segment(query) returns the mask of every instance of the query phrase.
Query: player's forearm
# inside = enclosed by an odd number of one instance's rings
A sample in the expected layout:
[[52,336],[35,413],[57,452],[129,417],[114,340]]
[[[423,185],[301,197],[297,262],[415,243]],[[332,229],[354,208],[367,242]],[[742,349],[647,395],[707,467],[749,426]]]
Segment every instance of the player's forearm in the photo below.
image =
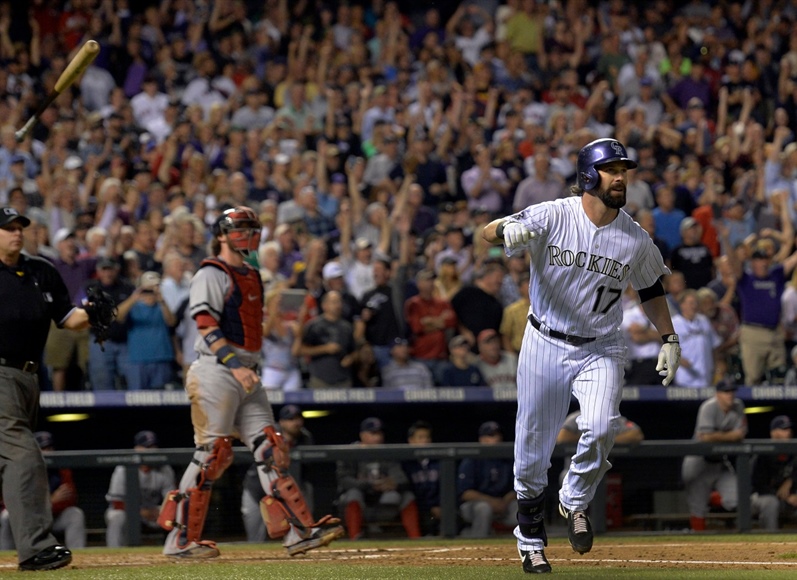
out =
[[88,313],[83,308],[75,308],[64,322],[63,327],[70,330],[82,330],[89,327],[89,320]]
[[615,439],[615,444],[635,444],[640,442],[644,440],[644,436],[641,429],[632,429],[619,434]]
[[656,328],[660,335],[675,334],[674,328],[665,296],[658,296],[642,303],[643,310],[648,318]]
[[580,432],[574,432],[563,428],[559,432],[556,440],[556,444],[568,444],[577,443],[580,438]]
[[715,443],[720,443],[737,442],[743,440],[744,436],[740,430],[733,430],[725,432],[701,433],[700,440],[704,442]]
[[470,489],[463,492],[461,496],[462,501],[486,501],[488,502],[497,498],[487,495],[476,490]]
[[310,346],[302,343],[300,350],[300,356],[316,357],[324,355],[329,354],[328,349],[328,345],[326,344],[314,346]]
[[490,244],[493,245],[502,245],[504,241],[503,238],[499,237],[496,230],[500,224],[504,221],[503,218],[501,218],[492,221],[483,228],[482,234],[482,238]]

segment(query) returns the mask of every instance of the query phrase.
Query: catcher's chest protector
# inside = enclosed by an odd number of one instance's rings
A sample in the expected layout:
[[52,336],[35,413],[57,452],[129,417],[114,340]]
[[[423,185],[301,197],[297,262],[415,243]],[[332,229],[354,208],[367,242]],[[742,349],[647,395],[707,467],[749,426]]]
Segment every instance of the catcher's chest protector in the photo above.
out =
[[240,271],[231,267],[223,261],[215,258],[209,258],[202,261],[200,267],[216,267],[226,272],[230,278],[231,282],[230,289],[226,295],[222,314],[219,326],[226,339],[230,342],[248,351],[255,352],[260,350],[262,343],[263,289],[259,273],[254,269],[247,265],[245,271]]

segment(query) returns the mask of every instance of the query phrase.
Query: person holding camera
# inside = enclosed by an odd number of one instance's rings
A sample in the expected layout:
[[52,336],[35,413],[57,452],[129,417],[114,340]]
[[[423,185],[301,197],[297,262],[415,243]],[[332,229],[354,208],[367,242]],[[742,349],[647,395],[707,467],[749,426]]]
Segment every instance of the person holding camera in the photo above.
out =
[[163,299],[160,290],[161,276],[153,271],[147,271],[141,275],[136,289],[130,297],[118,306],[118,321],[126,325],[128,333],[128,364],[125,372],[128,390],[144,390],[161,388],[173,380],[173,364],[175,357],[169,329],[176,324],[176,319]]
[[266,316],[263,323],[263,357],[262,380],[263,386],[267,389],[274,390],[295,391],[302,388],[302,379],[297,357],[301,344],[301,323],[296,318],[296,313],[286,313],[286,306],[282,290],[273,290],[266,294]]

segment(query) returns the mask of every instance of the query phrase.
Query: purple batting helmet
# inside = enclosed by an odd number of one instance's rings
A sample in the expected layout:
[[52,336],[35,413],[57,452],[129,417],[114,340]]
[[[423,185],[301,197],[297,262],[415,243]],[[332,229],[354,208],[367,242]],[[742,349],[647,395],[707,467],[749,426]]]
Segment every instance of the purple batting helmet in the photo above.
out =
[[630,159],[625,148],[619,141],[609,138],[602,138],[585,145],[579,152],[577,162],[577,184],[582,190],[587,191],[591,190],[599,184],[600,178],[597,170],[599,166],[618,161],[624,161],[627,168],[632,169],[637,168],[637,163]]

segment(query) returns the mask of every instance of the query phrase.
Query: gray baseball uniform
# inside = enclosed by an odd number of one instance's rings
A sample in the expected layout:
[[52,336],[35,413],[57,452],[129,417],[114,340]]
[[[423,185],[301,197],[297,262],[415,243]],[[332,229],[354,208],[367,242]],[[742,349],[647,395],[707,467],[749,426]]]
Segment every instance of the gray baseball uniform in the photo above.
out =
[[[126,499],[126,485],[125,480],[127,467],[121,465],[116,467],[112,475],[106,499],[109,503],[109,508],[105,511],[106,531],[106,542],[108,547],[118,547],[127,545],[127,537],[126,528],[127,524],[124,503]],[[171,466],[166,465],[158,468],[138,469],[139,486],[141,494],[140,504],[141,510],[153,510],[156,515],[166,495],[175,488],[175,473]],[[156,520],[149,520],[142,517],[142,525],[153,530],[160,530]]]
[[[737,480],[733,467],[725,456],[685,456],[682,466],[682,476],[686,489],[688,506],[692,516],[702,518],[706,515],[712,490],[716,489],[721,495],[723,508],[730,510],[735,509],[738,503]],[[726,432],[738,429],[746,429],[747,424],[742,400],[734,399],[733,405],[729,413],[723,413],[715,396],[703,402],[699,409],[693,438],[698,440],[698,434],[705,433]]]

